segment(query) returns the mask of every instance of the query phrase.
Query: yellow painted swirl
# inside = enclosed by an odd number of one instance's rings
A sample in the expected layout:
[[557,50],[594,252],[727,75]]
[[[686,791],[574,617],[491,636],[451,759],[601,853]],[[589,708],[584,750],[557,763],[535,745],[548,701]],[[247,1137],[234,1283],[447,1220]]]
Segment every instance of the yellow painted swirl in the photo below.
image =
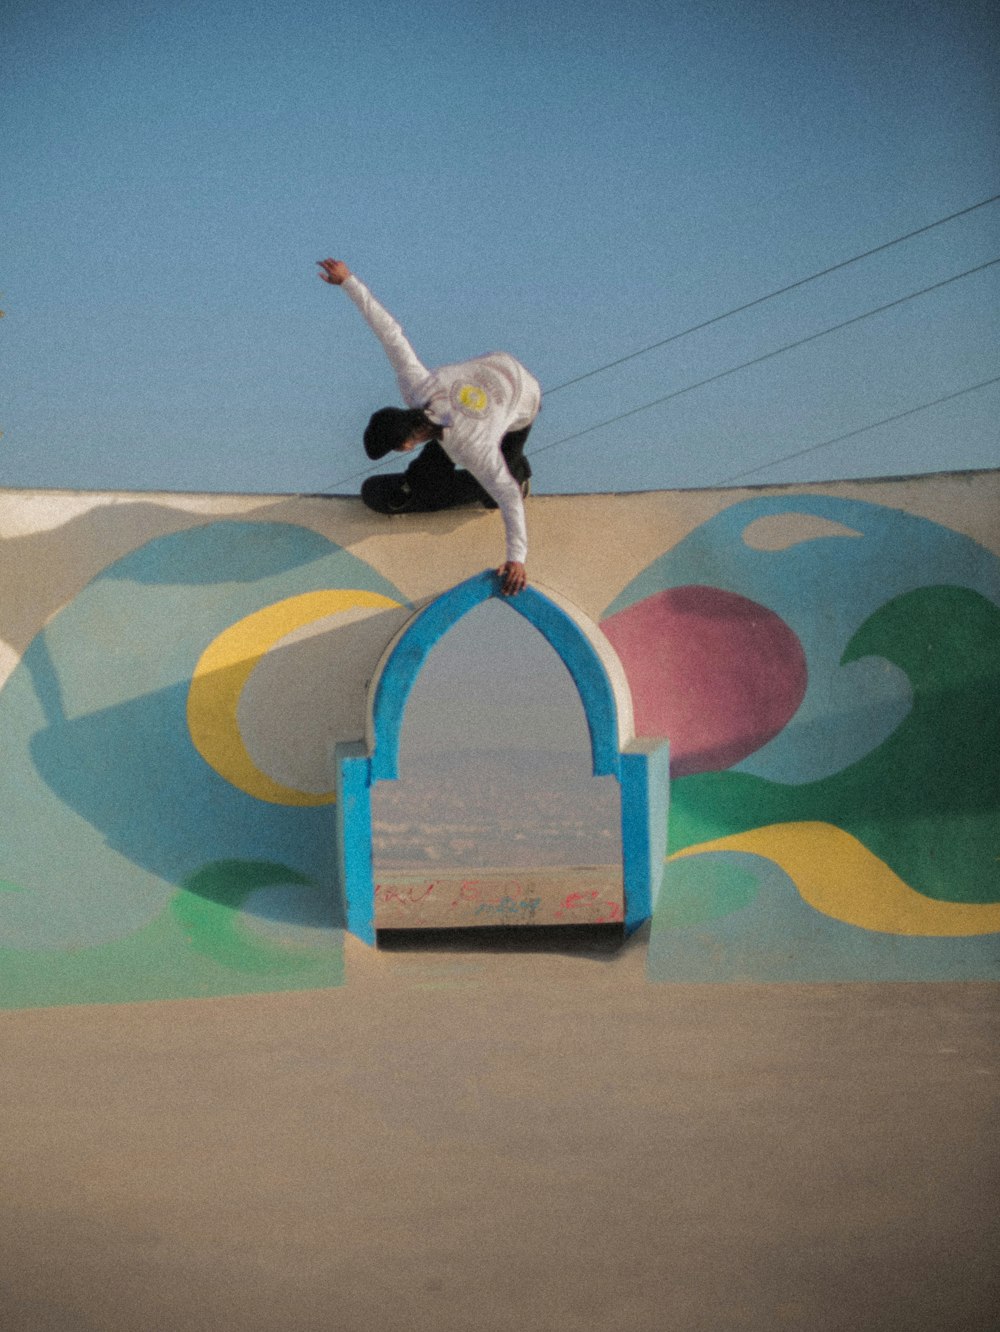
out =
[[307,792],[277,782],[255,764],[241,737],[238,722],[238,707],[241,693],[258,662],[277,642],[304,625],[359,607],[396,608],[401,604],[380,594],[354,589],[329,589],[300,594],[269,605],[229,626],[207,646],[196,666],[187,698],[187,723],[192,740],[199,753],[221,776],[242,791],[271,803],[308,806],[332,803],[333,792]]
[[803,899],[814,909],[834,919],[869,930],[896,935],[958,937],[1000,932],[1000,904],[972,904],[948,902],[930,898],[910,887],[854,836],[837,827],[823,822],[791,822],[771,825],[689,847],[668,858],[672,860],[707,851],[740,851],[759,855],[776,863],[794,883]]

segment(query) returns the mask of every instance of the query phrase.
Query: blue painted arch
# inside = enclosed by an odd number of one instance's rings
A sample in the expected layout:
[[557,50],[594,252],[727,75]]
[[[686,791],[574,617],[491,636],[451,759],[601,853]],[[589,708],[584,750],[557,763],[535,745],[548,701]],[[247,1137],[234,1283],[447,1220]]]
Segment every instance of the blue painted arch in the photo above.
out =
[[[450,629],[471,610],[493,597],[502,598],[497,575],[488,571],[469,579],[436,598],[410,621],[389,651],[374,679],[371,715],[373,780],[398,778],[399,743],[404,713],[411,689],[431,650]],[[505,604],[525,618],[544,636],[566,665],[581,697],[590,736],[594,776],[619,775],[619,708],[609,676],[594,646],[569,614],[543,593],[530,586],[513,598],[503,598]]]
[[[584,628],[573,614],[536,588],[528,588],[504,602],[531,623],[560,655],[577,688],[588,724],[594,776],[614,775],[620,783],[625,928],[630,932],[650,916],[663,874],[669,785],[667,740],[635,741],[631,733],[631,703],[623,671],[609,669],[617,660],[609,644],[602,653]],[[414,683],[433,647],[465,614],[492,597],[502,597],[497,573],[488,570],[446,591],[416,614],[386,651],[370,687],[370,721],[368,742],[339,743],[335,748],[337,857],[349,931],[374,944],[374,881],[371,842],[371,788],[377,781],[397,779],[400,736],[406,705]]]

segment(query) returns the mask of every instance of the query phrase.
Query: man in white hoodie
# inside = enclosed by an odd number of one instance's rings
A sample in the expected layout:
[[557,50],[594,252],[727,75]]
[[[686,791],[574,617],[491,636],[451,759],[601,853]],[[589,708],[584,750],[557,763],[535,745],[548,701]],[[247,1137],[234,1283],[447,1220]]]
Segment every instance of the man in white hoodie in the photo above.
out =
[[320,276],[326,283],[344,288],[382,344],[396,375],[407,410],[388,406],[373,414],[365,431],[364,446],[369,457],[377,460],[391,451],[409,452],[423,444],[428,445],[402,475],[367,477],[362,487],[362,500],[379,513],[404,513],[442,509],[478,500],[501,511],[506,532],[506,561],[499,570],[504,593],[512,596],[527,586],[526,570],[527,540],[523,498],[527,494],[530,467],[523,456],[524,443],[541,406],[541,389],[536,379],[509,353],[497,352],[429,371],[417,357],[399,324],[341,260],[319,261]]

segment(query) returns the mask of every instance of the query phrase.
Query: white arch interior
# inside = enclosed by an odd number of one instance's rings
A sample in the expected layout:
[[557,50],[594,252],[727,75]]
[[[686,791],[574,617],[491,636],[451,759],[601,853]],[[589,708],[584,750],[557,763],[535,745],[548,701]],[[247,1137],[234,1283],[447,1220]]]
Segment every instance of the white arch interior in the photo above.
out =
[[[588,726],[576,684],[556,652],[534,626],[497,598],[471,609],[434,647],[415,682],[406,706],[401,737],[399,780],[378,782],[372,792],[373,857],[381,906],[385,907],[387,877],[432,878],[454,871],[508,870],[527,883],[527,871],[544,871],[539,882],[553,871],[600,870],[602,901],[614,891],[621,900],[620,788],[614,777],[593,777]],[[552,909],[557,909],[560,884],[552,880]],[[511,895],[500,888],[496,899]]]

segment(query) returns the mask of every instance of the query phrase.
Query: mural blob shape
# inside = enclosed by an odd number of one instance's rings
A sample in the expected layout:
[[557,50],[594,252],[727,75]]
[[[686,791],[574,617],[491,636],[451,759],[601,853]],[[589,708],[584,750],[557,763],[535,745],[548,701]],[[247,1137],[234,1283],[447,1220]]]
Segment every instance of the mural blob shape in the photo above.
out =
[[212,768],[235,787],[259,799],[282,805],[319,805],[333,802],[333,790],[318,793],[293,787],[274,779],[254,762],[241,734],[238,713],[241,696],[254,670],[266,653],[298,628],[326,618],[362,608],[399,609],[400,603],[380,594],[354,589],[324,589],[294,596],[265,607],[227,627],[205,650],[197,663],[188,696],[187,717],[191,739],[199,753]]
[[[0,767],[0,879],[15,888],[0,892],[0,1007],[235,994],[326,986],[342,980],[341,910],[328,807],[268,802],[220,777],[194,748],[187,722],[187,704],[195,669],[206,648],[242,621],[256,628],[260,650],[269,607],[284,625],[371,595],[374,609],[333,611],[336,637],[353,615],[402,616],[399,591],[372,567],[314,530],[296,524],[225,519],[154,537],[105,567],[37,633],[0,691],[4,762]],[[187,897],[211,897],[201,867],[222,864],[242,894],[228,912],[212,897],[216,915],[189,901],[197,920],[230,922],[239,934],[241,966],[230,965],[230,954],[198,947],[187,918],[170,904],[183,883]],[[305,712],[292,686],[298,658],[282,649],[280,639],[257,660],[279,674],[284,693],[264,681],[281,710]],[[274,781],[269,751],[251,747],[252,758]],[[253,745],[260,707],[241,732]],[[284,867],[265,881],[255,866]],[[355,651],[360,629],[347,635]]]
[[989,981],[998,977],[995,934],[938,936],[889,933],[862,928],[823,914],[803,898],[784,867],[746,851],[704,851],[672,862],[668,868],[670,891],[662,893],[652,922],[647,963],[647,979],[659,983],[746,983],[913,981]]
[[804,650],[808,671],[807,689],[793,724],[739,764],[741,771],[775,782],[804,785],[840,773],[878,748],[902,723],[912,707],[912,689],[904,671],[885,658],[842,661],[845,646],[865,621],[893,598],[922,586],[950,584],[971,589],[1000,605],[1000,563],[996,554],[965,535],[903,510],[825,495],[764,496],[735,503],[703,523],[631,581],[605,610],[607,619],[660,591],[708,582],[767,606],[790,626]]
[[663,590],[614,614],[602,623],[602,629],[622,660],[632,690],[637,735],[670,737],[672,773],[678,776],[727,768],[763,746],[789,722],[804,696],[807,679],[806,661],[799,639],[778,615],[756,602],[719,588],[694,585]]
[[[684,849],[670,859],[729,851],[744,852],[770,860],[780,867],[809,906],[831,918],[864,929],[888,934],[937,937],[963,937],[1000,932],[1000,903],[982,904],[942,901],[915,891],[856,838],[829,823],[803,821],[771,825]],[[856,891],[859,883],[865,884],[864,894]]]
[[[867,620],[847,645],[843,660],[875,655],[903,670],[913,688],[914,708],[889,739],[865,757],[837,774],[809,784],[784,785],[741,772],[705,773],[690,777],[672,787],[670,835],[674,851],[777,824],[831,824],[850,834],[911,889],[942,902],[990,904],[1000,900],[1000,763],[1000,716],[995,701],[1000,691],[1000,608],[974,591],[953,587],[925,587],[896,598]],[[869,881],[856,862],[844,863],[843,879],[858,893]]]
[[[327,894],[307,876],[284,864],[230,860],[207,864],[183,881],[182,890],[171,900],[171,911],[192,947],[229,969],[266,974],[293,973],[309,969],[314,963],[317,950],[339,940],[340,931],[336,927]],[[266,931],[255,930],[242,910],[250,897],[260,898],[269,888],[272,892],[269,901],[278,925],[271,938]],[[315,929],[313,938],[300,929],[279,928],[291,905],[294,915],[301,915],[304,902],[311,905],[310,918],[314,924],[322,923],[326,929]]]

